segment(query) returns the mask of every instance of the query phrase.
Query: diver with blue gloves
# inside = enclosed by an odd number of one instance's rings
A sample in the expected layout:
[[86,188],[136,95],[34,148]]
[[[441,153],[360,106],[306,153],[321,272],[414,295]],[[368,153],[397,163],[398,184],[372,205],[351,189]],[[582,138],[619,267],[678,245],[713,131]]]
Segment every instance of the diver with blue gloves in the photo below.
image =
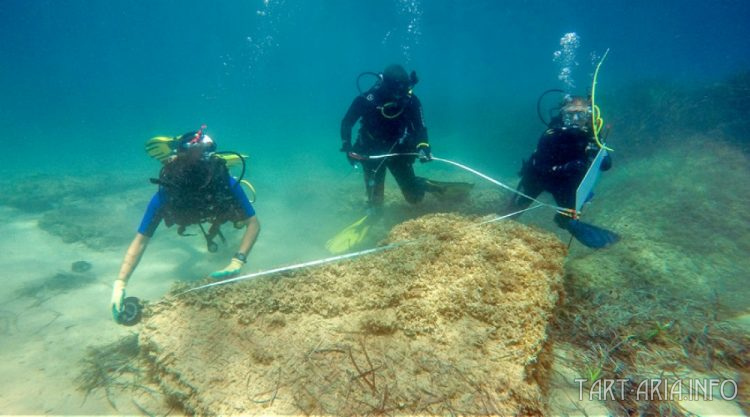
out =
[[[245,228],[239,248],[226,267],[209,275],[212,279],[222,279],[237,275],[246,262],[246,258],[257,238],[260,228],[253,206],[241,187],[242,177],[235,179],[229,172],[227,166],[231,162],[242,162],[244,176],[244,156],[234,153],[217,153],[214,141],[206,134],[204,124],[198,132],[190,132],[174,138],[158,137],[148,142],[146,148],[150,155],[163,163],[159,178],[150,180],[159,185],[159,189],[150,200],[135,237],[128,248],[113,288],[111,308],[115,321],[121,324],[132,325],[139,319],[139,308],[135,297],[125,298],[125,286],[138,264],[150,240],[162,219],[167,226],[178,225],[178,234],[183,235],[187,226],[198,224],[204,235],[210,253],[219,249],[212,239],[217,236],[224,240],[219,227],[226,222],[232,222],[236,228]],[[203,223],[211,224],[207,233],[203,227]]]
[[[558,114],[547,124],[548,128],[539,139],[536,149],[528,160],[523,161],[520,180],[517,190],[527,196],[535,199],[544,191],[551,193],[559,207],[570,210],[556,213],[554,220],[558,226],[569,231],[575,238],[587,247],[602,248],[617,242],[620,238],[615,233],[580,221],[575,210],[577,190],[593,161],[600,149],[594,134],[594,120],[591,100],[585,97],[565,95]],[[533,201],[517,193],[510,203],[509,211],[513,212],[527,208]],[[598,168],[602,171],[610,170],[612,164],[611,157],[605,153]]]

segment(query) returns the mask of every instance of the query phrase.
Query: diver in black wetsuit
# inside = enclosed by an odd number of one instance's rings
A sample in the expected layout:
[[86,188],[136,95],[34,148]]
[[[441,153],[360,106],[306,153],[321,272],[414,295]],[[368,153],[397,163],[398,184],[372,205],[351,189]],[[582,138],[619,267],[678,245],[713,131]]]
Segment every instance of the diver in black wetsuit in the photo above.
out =
[[[535,199],[544,191],[550,192],[559,207],[575,209],[576,191],[599,149],[594,139],[591,104],[587,98],[566,96],[558,116],[551,121],[539,140],[537,147],[529,159],[524,161],[520,173],[522,177],[517,190]],[[568,230],[585,245],[598,244],[597,238],[608,239],[601,234],[592,237],[571,228],[581,226],[581,222],[574,221],[571,217],[558,213],[555,217],[555,221],[559,227]],[[509,206],[509,211],[517,211],[528,207],[533,200],[515,194]],[[602,162],[600,169],[604,171],[611,169],[611,159],[608,154]],[[595,234],[592,226],[585,231]]]
[[[401,65],[391,65],[385,69],[380,81],[371,89],[356,97],[349,108],[341,123],[341,151],[346,152],[348,161],[353,165],[359,162],[363,168],[369,207],[377,211],[383,205],[384,193],[385,170],[388,168],[396,180],[406,200],[410,203],[418,203],[423,199],[426,191],[443,191],[440,187],[423,178],[416,176],[412,165],[416,159],[414,155],[392,157],[377,159],[368,159],[369,156],[396,153],[418,153],[420,162],[427,162],[431,160],[431,150],[423,117],[420,100],[411,91],[418,79],[413,71],[410,77]],[[361,124],[357,138],[353,146],[351,142],[353,125],[361,118]]]

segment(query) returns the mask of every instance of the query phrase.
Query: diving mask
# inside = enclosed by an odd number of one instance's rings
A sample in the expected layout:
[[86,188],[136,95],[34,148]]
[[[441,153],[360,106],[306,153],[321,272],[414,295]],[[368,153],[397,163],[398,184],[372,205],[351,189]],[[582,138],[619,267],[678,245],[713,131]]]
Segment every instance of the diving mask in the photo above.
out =
[[589,105],[587,101],[582,100],[579,98],[574,98],[562,107],[561,114],[562,121],[564,126],[570,128],[574,128],[587,129],[590,125],[592,117],[591,107]]
[[589,123],[591,122],[591,112],[584,110],[585,111],[564,112],[562,116],[563,125],[566,127],[587,128]]
[[199,131],[187,133],[181,136],[179,140],[180,145],[180,149],[185,150],[199,149],[204,153],[210,153],[215,151],[216,145],[212,138],[205,133],[206,129],[206,125],[202,125]]

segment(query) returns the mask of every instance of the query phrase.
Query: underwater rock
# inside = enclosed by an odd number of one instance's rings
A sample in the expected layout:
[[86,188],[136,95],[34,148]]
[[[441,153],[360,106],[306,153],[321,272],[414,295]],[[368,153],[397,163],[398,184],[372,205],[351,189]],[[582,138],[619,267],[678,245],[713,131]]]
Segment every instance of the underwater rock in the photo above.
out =
[[448,414],[546,415],[543,392],[550,364],[547,327],[561,294],[565,246],[553,236],[513,222],[501,222],[477,226],[474,220],[455,215],[439,214],[406,222],[392,229],[388,242],[416,240],[402,246],[353,260],[274,277],[261,278],[168,297],[150,306],[139,337],[140,346],[164,392],[190,414],[325,414],[348,415],[383,414]]
[[92,267],[92,264],[86,261],[80,260],[82,261],[77,261],[72,263],[71,268],[72,271],[77,273],[81,273],[89,271]]
[[96,282],[96,278],[93,274],[73,273],[61,272],[46,278],[40,281],[32,281],[26,283],[15,291],[16,296],[21,297],[31,298],[36,300],[34,305],[40,305],[49,299],[71,291],[83,288]]
[[113,186],[113,182],[111,178],[104,176],[75,176],[65,175],[59,176],[48,174],[37,174],[18,177],[0,179],[0,189],[4,197],[0,204],[10,206],[26,212],[37,213],[52,210],[73,201],[90,199],[92,195],[98,195],[116,192],[117,188]]
[[74,203],[41,213],[37,223],[38,227],[51,235],[59,237],[65,244],[80,243],[94,250],[104,250],[110,248],[118,248],[126,245],[130,238],[132,225],[127,221],[128,217],[121,215],[127,208],[113,199],[102,198],[94,202]]
[[88,176],[74,176],[68,175],[58,176],[39,174],[20,177],[0,178],[0,205],[14,208],[22,212],[38,214],[38,228],[62,239],[64,243],[81,243],[95,250],[126,246],[132,234],[132,210],[130,202],[137,202],[137,212],[144,207],[153,189],[143,187],[138,185],[147,182],[140,178],[104,175]]

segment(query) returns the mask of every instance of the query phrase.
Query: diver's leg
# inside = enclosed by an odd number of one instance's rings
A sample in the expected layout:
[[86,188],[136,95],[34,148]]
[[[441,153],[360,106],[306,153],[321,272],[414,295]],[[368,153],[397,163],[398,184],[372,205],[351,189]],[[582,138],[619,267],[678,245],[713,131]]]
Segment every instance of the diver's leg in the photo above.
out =
[[366,160],[361,163],[364,173],[364,179],[366,188],[366,192],[368,200],[368,209],[374,212],[379,212],[382,207],[384,200],[385,165],[380,163],[381,161],[372,160],[374,161]]
[[407,202],[414,204],[421,202],[424,197],[426,189],[426,182],[424,178],[416,177],[413,168],[413,158],[394,157],[388,160],[388,168],[396,180],[403,195]]
[[[567,181],[559,182],[550,190],[558,207],[569,209],[573,210],[575,206],[576,192],[578,185],[578,181],[569,180]],[[567,229],[569,221],[573,219],[571,217],[560,213],[557,213],[554,218],[555,223],[561,228]]]
[[[516,189],[517,191],[535,199],[544,191],[544,185],[540,177],[537,176],[530,172],[527,172],[521,179]],[[510,213],[523,210],[529,207],[533,201],[530,199],[519,194],[513,194],[509,203],[506,209],[506,213]],[[515,218],[521,215],[520,213],[512,217]]]
[[[620,237],[618,234],[609,230],[583,222],[577,219],[558,213],[554,219],[557,225],[571,233],[574,238],[585,246],[594,249],[599,249],[607,247],[619,241]],[[553,191],[553,195],[558,206],[573,209],[575,205],[576,191],[579,184],[579,178],[562,183]]]

